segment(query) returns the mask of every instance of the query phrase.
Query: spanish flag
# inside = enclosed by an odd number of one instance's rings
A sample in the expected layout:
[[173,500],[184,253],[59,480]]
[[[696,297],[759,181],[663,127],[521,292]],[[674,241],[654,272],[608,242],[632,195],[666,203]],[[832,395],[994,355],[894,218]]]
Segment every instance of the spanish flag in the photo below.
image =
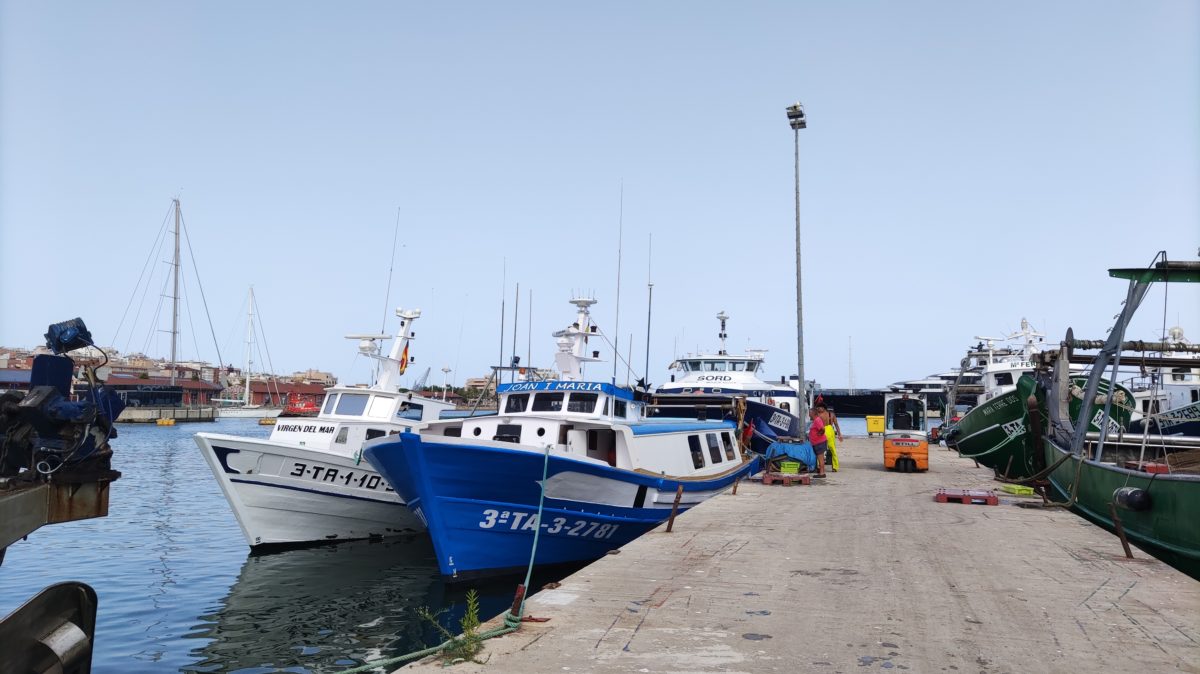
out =
[[399,374],[404,374],[406,370],[409,361],[408,350],[408,344],[406,343],[400,358],[399,369]]

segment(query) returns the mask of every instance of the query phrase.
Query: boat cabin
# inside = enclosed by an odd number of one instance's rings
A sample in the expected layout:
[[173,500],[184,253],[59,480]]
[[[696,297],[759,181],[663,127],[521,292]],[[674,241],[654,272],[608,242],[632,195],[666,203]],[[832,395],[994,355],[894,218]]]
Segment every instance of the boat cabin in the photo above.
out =
[[[424,426],[421,435],[435,435],[494,443],[499,442],[544,450],[548,444],[554,452],[617,467],[677,475],[724,472],[741,461],[733,423],[727,421],[685,422],[675,419],[644,419],[644,403],[634,400],[632,392],[607,383],[578,381],[541,381],[503,384],[497,387],[499,406],[496,415],[443,420]],[[635,442],[644,450],[632,453],[628,449]]]
[[375,388],[335,387],[328,390],[317,418],[281,418],[276,422],[271,435],[271,441],[329,450],[349,456],[355,454],[367,440],[398,433],[414,424],[438,420],[443,413],[455,409],[453,404],[420,396],[412,392],[382,391]]

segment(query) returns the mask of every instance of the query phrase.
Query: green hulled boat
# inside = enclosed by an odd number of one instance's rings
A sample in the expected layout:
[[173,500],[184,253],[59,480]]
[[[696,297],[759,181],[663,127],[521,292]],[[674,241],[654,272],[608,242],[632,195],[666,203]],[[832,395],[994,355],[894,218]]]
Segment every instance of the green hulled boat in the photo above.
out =
[[[1110,275],[1130,281],[1124,306],[1105,342],[1075,341],[1069,333],[1055,359],[1053,371],[1041,370],[1037,376],[1035,393],[1044,432],[1031,440],[1045,465],[1052,492],[1075,512],[1112,531],[1115,512],[1128,539],[1196,579],[1200,579],[1200,440],[1194,437],[1112,433],[1113,423],[1099,423],[1110,430],[1105,433],[1089,433],[1078,421],[1089,418],[1089,427],[1113,417],[1114,400],[1096,398],[1106,369],[1119,370],[1122,350],[1141,352],[1136,361],[1141,365],[1171,365],[1169,357],[1146,357],[1146,351],[1175,352],[1195,350],[1195,345],[1161,343],[1123,342],[1126,326],[1153,282],[1200,282],[1200,262],[1168,262],[1164,259],[1147,269],[1110,269]],[[1072,377],[1068,374],[1070,361],[1080,359],[1073,349],[1099,349],[1082,395],[1076,395]]]
[[[1042,462],[1043,457],[1035,450],[1030,433],[1029,415],[1026,402],[1035,389],[1035,380],[1030,375],[1022,375],[1015,388],[1000,394],[970,410],[955,426],[945,443],[960,454],[994,470],[1002,479],[1017,480],[1030,478],[1048,465]],[[1122,431],[1129,426],[1132,409],[1133,394],[1127,389],[1118,385],[1118,393],[1114,399],[1113,418],[1116,428]],[[1087,382],[1086,378],[1079,376],[1072,379],[1070,407],[1071,418],[1076,418],[1082,403],[1083,390]],[[1098,387],[1098,401],[1102,403],[1109,390],[1108,382],[1101,381]],[[1093,418],[1088,429],[1093,432],[1099,432],[1099,418]]]

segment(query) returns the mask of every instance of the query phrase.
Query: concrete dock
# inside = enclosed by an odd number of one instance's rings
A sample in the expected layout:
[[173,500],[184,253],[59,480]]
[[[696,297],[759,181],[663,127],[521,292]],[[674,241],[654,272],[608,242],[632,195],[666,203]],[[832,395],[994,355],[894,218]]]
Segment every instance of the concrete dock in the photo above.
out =
[[[540,591],[527,602],[526,614],[551,620],[524,624],[519,632],[486,642],[479,664],[458,663],[455,672],[862,672],[864,668],[936,672],[1200,672],[1200,583],[1134,548],[1135,560],[1126,559],[1118,538],[1065,510],[1024,508],[1015,504],[1041,500],[1003,495],[998,506],[934,502],[936,488],[989,489],[997,487],[989,472],[943,448],[932,448],[930,472],[902,475],[883,470],[880,439],[848,438],[840,445],[841,471],[808,487],[742,483],[737,494],[717,497],[678,518],[670,535],[661,527],[565,579],[558,588]],[[439,661],[427,660],[404,669],[443,669]]]

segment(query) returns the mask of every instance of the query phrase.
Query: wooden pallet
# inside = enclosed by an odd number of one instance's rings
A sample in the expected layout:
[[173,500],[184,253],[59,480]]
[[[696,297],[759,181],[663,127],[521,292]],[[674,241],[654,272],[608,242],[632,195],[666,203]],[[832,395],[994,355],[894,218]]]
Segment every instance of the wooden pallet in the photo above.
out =
[[988,490],[971,490],[949,489],[939,488],[935,495],[935,501],[939,503],[944,503],[953,502],[967,504],[993,505],[998,505],[999,500],[994,491]]
[[811,485],[811,475],[806,473],[802,474],[793,474],[773,472],[767,472],[751,479],[761,480],[764,485],[781,484],[785,486],[791,486],[792,484],[807,485]]

